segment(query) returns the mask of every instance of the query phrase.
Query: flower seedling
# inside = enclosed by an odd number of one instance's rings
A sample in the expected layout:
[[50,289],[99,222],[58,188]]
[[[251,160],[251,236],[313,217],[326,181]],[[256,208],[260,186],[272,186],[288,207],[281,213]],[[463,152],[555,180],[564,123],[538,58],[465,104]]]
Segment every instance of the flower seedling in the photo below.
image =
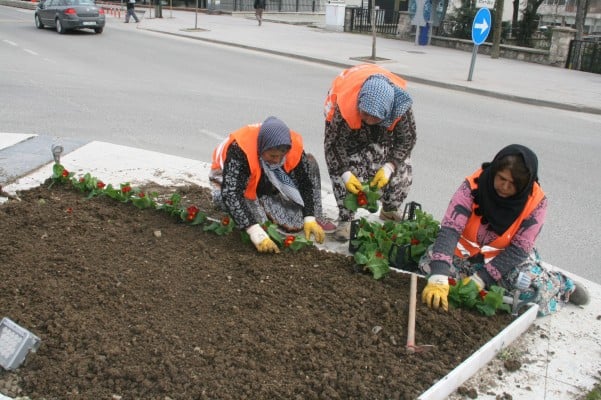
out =
[[308,240],[302,235],[287,235],[283,243],[283,248],[286,250],[290,250],[295,252],[305,247],[313,244],[312,241]]
[[207,219],[205,214],[201,212],[198,207],[193,205],[181,210],[180,217],[182,220],[192,225],[196,225],[204,223]]
[[479,290],[477,285],[474,281],[470,280],[466,283],[461,280],[456,280],[450,277],[449,280],[449,294],[448,296],[449,302],[453,307],[460,308],[474,309],[486,316],[492,316],[499,310],[510,313],[512,308],[507,304],[503,303],[503,297],[505,290],[501,287],[495,285],[491,286],[489,291]]
[[[427,247],[433,243],[438,233],[439,223],[429,214],[420,210],[416,210],[415,219],[398,222],[389,221],[382,224],[378,222],[370,222],[364,218],[359,219],[356,234],[351,239],[351,244],[355,250],[354,256],[356,264],[363,265],[374,274],[374,278],[379,279],[387,274],[391,263],[398,269],[411,264],[415,265],[426,251]],[[408,251],[399,254],[399,249],[408,246]],[[375,257],[378,251],[381,257]]]
[[360,208],[367,209],[371,213],[377,212],[378,208],[378,201],[381,195],[380,190],[376,187],[372,187],[367,183],[362,183],[362,190],[355,194],[348,192],[344,200],[344,206],[351,211],[356,212]]
[[220,236],[225,235],[231,233],[235,226],[235,224],[229,215],[221,217],[220,221],[214,221],[208,225],[207,225],[202,229],[205,231],[213,232]]

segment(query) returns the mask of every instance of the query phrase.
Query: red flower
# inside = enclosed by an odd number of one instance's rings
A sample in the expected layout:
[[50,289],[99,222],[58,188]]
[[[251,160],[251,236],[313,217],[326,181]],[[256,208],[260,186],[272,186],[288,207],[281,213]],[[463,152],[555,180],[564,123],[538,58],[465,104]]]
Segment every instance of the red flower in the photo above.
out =
[[[79,183],[81,183],[85,182],[85,180],[82,176],[79,180]],[[64,177],[64,172],[63,175]]]
[[357,204],[360,206],[364,206],[368,204],[367,196],[366,195],[363,191],[359,191],[357,194]]
[[289,247],[295,240],[296,239],[295,236],[291,235],[287,236],[284,242],[284,246],[287,247]]
[[68,170],[64,169],[63,170],[63,171],[61,175],[63,176],[61,177],[68,177],[69,173]]
[[132,190],[131,186],[123,186],[121,190],[124,194],[128,193]]
[[98,181],[97,183],[97,187],[98,189],[102,189],[106,186],[105,185],[102,181]]
[[375,257],[379,258],[383,258],[383,254],[380,251],[376,251],[375,253]]
[[144,198],[145,195],[144,192],[141,192],[137,195],[141,198]]
[[199,210],[196,206],[189,206],[187,209],[187,220],[190,221],[194,221]]
[[484,300],[484,299],[488,293],[488,292],[484,290],[480,290],[479,293],[480,298],[483,300]]
[[410,242],[411,245],[416,245],[420,243],[420,241],[418,239],[414,238],[412,238]]
[[169,205],[173,205],[173,201],[171,200],[166,200],[166,202],[165,203]]
[[448,281],[449,285],[454,286],[456,286],[457,282],[456,281],[453,277],[448,277]]
[[225,226],[229,225],[230,222],[230,218],[228,216],[224,216],[221,220],[221,224]]

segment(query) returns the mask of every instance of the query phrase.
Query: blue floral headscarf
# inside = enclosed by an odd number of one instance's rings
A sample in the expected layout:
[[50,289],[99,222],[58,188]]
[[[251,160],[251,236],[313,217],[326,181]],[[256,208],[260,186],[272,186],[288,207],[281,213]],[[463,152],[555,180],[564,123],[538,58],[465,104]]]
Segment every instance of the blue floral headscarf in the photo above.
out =
[[396,120],[406,113],[408,109],[412,106],[412,100],[408,93],[393,83],[383,75],[375,74],[367,79],[364,83],[359,93],[358,102],[358,106],[360,110],[368,114],[381,119],[380,125],[388,128]]

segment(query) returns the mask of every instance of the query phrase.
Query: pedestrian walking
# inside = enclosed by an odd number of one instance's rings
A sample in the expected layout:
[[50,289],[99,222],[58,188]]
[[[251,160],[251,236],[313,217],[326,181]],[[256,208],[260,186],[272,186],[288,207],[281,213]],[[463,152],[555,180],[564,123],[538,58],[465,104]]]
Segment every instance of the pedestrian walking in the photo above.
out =
[[139,20],[135,12],[135,0],[127,0],[126,6],[127,8],[125,23],[129,23],[130,16],[131,17],[133,17],[136,23],[139,23]]
[[258,22],[258,25],[261,26],[262,22],[262,18],[263,12],[265,8],[266,2],[266,0],[255,0],[254,2],[254,6],[256,18]]

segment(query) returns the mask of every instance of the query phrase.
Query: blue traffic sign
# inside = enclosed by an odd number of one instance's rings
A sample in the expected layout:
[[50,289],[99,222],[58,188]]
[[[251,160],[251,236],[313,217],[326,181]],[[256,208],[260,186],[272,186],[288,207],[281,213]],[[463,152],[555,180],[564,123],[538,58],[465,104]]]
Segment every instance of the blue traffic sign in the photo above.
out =
[[479,45],[483,43],[486,39],[491,29],[491,14],[488,8],[481,8],[477,13],[474,19],[472,27],[472,40],[475,45]]

